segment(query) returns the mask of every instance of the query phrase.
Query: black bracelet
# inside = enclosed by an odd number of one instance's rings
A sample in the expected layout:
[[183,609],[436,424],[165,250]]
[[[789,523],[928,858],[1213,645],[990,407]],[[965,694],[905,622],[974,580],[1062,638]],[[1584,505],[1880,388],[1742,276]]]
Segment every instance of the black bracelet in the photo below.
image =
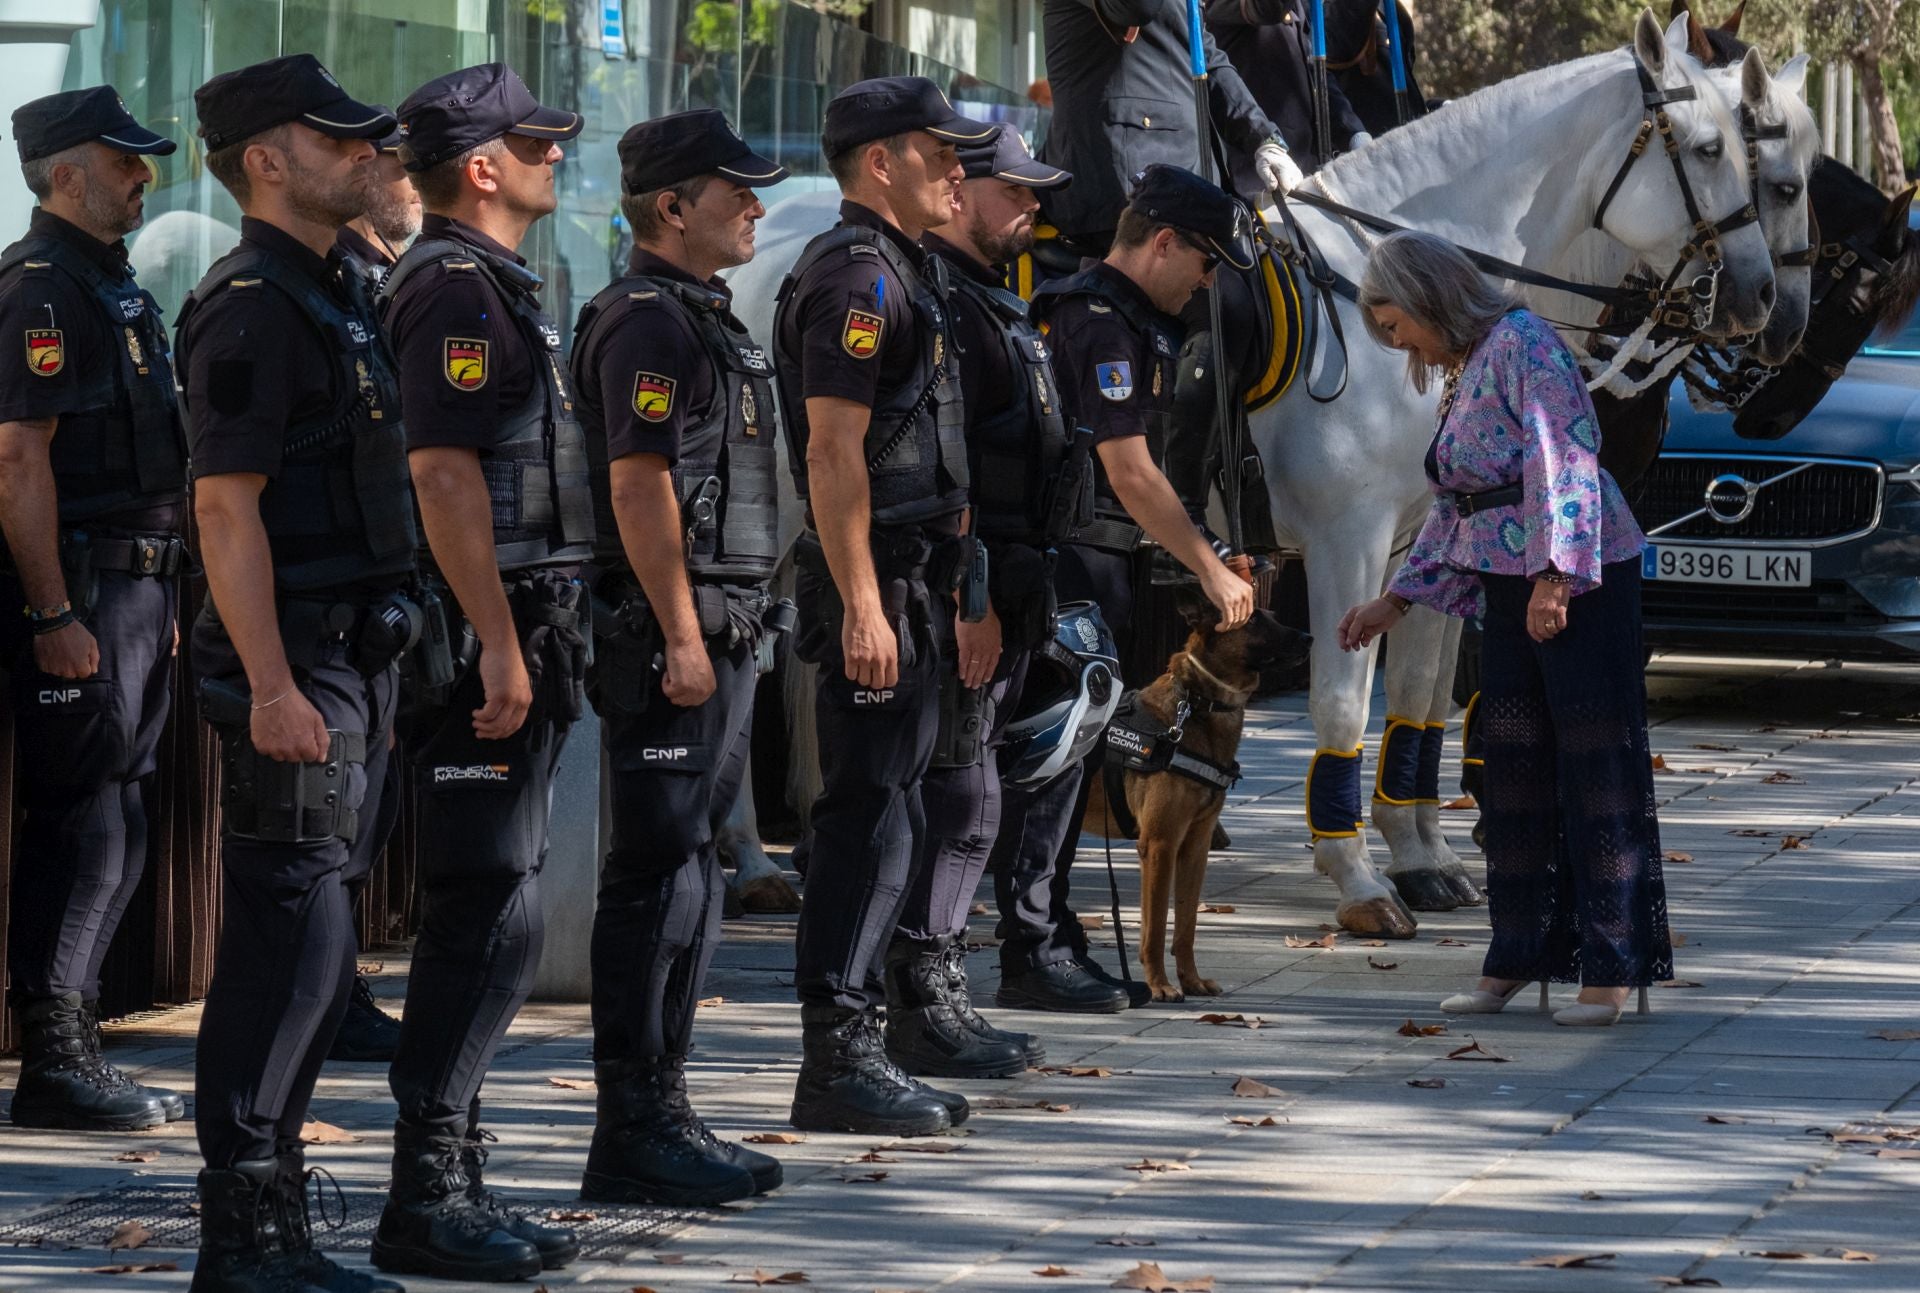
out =
[[1538,576],[1541,581],[1556,585],[1572,585],[1575,581],[1575,576],[1554,569],[1549,567]]
[[31,622],[31,634],[36,637],[51,634],[77,622],[77,617],[70,607],[49,618],[37,619]]

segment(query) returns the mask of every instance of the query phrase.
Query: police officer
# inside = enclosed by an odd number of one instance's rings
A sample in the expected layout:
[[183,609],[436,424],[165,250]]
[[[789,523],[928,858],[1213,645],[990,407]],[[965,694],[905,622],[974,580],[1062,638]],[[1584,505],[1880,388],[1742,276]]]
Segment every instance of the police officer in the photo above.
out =
[[405,169],[400,150],[404,137],[398,125],[386,136],[376,142],[375,178],[369,189],[368,211],[343,225],[337,240],[342,253],[354,258],[378,288],[408,242],[420,231],[422,207],[420,197]]
[[717,111],[698,109],[635,125],[620,140],[622,211],[635,239],[627,274],[599,293],[580,315],[572,361],[593,471],[599,604],[613,609],[601,622],[591,689],[611,773],[611,844],[602,874],[592,938],[594,1051],[599,1110],[581,1192],[587,1200],[712,1205],[771,1190],[783,1179],[778,1160],[713,1136],[686,1100],[684,1068],[704,976],[719,936],[724,890],[715,836],[738,791],[746,765],[757,647],[778,550],[774,438],[778,433],[770,359],[734,315],[717,271],[749,262],[762,206],[755,189],[786,179],[787,170],[753,153]]
[[[1051,634],[1051,549],[1066,536],[1088,467],[1085,438],[1075,441],[1048,357],[1048,344],[1027,317],[1026,304],[1005,288],[1006,266],[1032,247],[1037,193],[1066,185],[1070,174],[1032,160],[1017,131],[1004,128],[992,139],[958,148],[964,172],[953,222],[925,234],[921,243],[945,264],[952,287],[951,312],[961,377],[971,489],[971,531],[986,544],[992,604],[981,626],[957,625],[958,633],[941,641],[939,734],[922,790],[925,853],[886,958],[887,1053],[909,1073],[951,1077],[1007,1077],[1044,1058],[1044,1045],[1028,1035],[997,1030],[973,1010],[966,984],[965,929],[974,893],[999,833],[1043,839],[1048,860],[1059,847],[1064,808],[1046,822],[1003,817],[998,748],[1006,721],[1018,703],[1031,651]],[[1077,781],[1077,765],[1064,794],[1070,806]]]
[[396,387],[364,285],[333,252],[338,226],[365,210],[374,147],[394,118],[349,97],[313,56],[298,53],[216,76],[195,92],[207,166],[242,208],[241,243],[214,264],[184,305],[178,334],[197,521],[210,596],[193,630],[192,650],[205,712],[221,733],[223,752],[223,922],[199,1037],[196,1077],[202,1235],[194,1293],[264,1293],[268,1290],[398,1290],[400,1286],[343,1269],[312,1248],[302,1198],[305,1175],[299,1136],[316,1076],[347,1004],[356,953],[347,889],[372,867],[389,744],[398,656],[418,631],[419,608],[408,596],[416,541]]
[[99,968],[144,869],[148,837],[141,779],[152,773],[169,703],[185,460],[165,336],[157,303],[135,283],[122,237],[141,224],[148,155],[171,155],[177,145],[137,124],[110,86],[38,98],[13,112],[14,131],[26,183],[38,201],[25,236],[0,253],[0,627],[19,747],[20,831],[12,875],[7,965],[23,1057],[10,1117],[18,1125],[132,1131],[183,1116],[185,1102],[176,1092],[140,1086],[99,1056]]
[[547,850],[551,789],[569,726],[582,714],[587,610],[578,571],[590,552],[593,524],[585,449],[556,329],[536,299],[541,282],[516,251],[533,224],[557,208],[554,168],[583,123],[577,114],[540,105],[513,71],[498,62],[453,72],[420,86],[399,108],[405,164],[424,203],[421,236],[396,263],[381,292],[381,314],[397,360],[410,466],[425,533],[428,584],[447,602],[450,640],[461,644],[459,673],[448,685],[410,678],[406,751],[419,793],[418,861],[423,909],[390,1084],[398,1104],[392,1190],[373,1240],[373,1263],[385,1270],[481,1280],[511,1280],[563,1265],[579,1254],[573,1232],[539,1224],[491,1198],[480,1180],[479,1090],[488,1065],[535,979],[544,932],[537,880]]
[[963,543],[968,469],[943,266],[918,247],[919,235],[951,220],[953,191],[962,176],[953,145],[988,139],[994,128],[959,116],[931,81],[905,76],[857,82],[828,103],[822,148],[843,197],[840,225],[810,242],[779,292],[774,344],[791,464],[808,523],[798,546],[799,657],[820,666],[816,705],[824,789],[814,808],[808,892],[796,939],[796,990],[802,1006],[804,1053],[790,1119],[799,1128],[921,1135],[946,1129],[969,1112],[964,1098],[920,1086],[886,1059],[881,1031],[880,963],[925,835],[920,792],[937,728],[940,627],[954,611],[953,590],[981,565]]
[[[1205,10],[1206,27],[1224,54],[1240,72],[1259,107],[1276,124],[1294,160],[1303,172],[1312,172],[1331,159],[1316,153],[1316,105],[1311,68],[1312,33],[1308,6],[1304,0],[1209,0]],[[1336,80],[1328,77],[1329,137],[1350,149],[1361,147],[1371,137]],[[1243,151],[1234,156],[1233,181],[1241,193],[1257,193],[1259,184],[1251,155]]]
[[[1104,260],[1036,292],[1033,311],[1047,330],[1067,408],[1095,433],[1095,519],[1062,548],[1055,583],[1061,600],[1091,600],[1100,606],[1124,653],[1132,625],[1134,550],[1146,537],[1191,572],[1227,630],[1244,623],[1252,611],[1252,588],[1227,566],[1192,520],[1161,468],[1173,422],[1174,363],[1181,341],[1178,313],[1223,261],[1245,269],[1253,260],[1243,212],[1233,197],[1181,167],[1149,166],[1121,216],[1112,249]],[[1088,794],[1083,780],[1060,851],[1052,860],[1024,847],[1011,857],[1001,882],[1002,1004],[1061,1010],[1114,1010],[1144,1003],[1143,984],[1129,992],[1091,960],[1081,925],[1068,904],[1069,873]],[[1097,749],[1089,759],[1086,776],[1094,775],[1105,752]],[[1100,979],[1111,991],[1097,994],[1086,980]]]

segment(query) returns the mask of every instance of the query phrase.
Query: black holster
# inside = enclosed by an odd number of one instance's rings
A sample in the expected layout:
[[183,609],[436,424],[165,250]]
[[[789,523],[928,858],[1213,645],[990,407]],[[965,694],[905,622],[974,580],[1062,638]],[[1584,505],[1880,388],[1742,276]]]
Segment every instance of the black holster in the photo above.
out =
[[593,591],[590,627],[595,646],[591,669],[587,673],[588,696],[597,712],[604,714],[612,712],[636,716],[645,713],[658,689],[655,682],[665,644],[658,621],[634,580],[616,576],[601,579]]
[[[329,728],[328,756],[320,763],[281,762],[258,754],[250,736],[250,699],[227,684],[208,678],[200,686],[205,713],[222,728],[222,802],[224,830],[234,838],[295,845],[319,843],[337,838],[351,845],[358,833],[358,812],[345,804],[349,765],[366,763],[366,736]],[[238,723],[233,723],[235,698],[240,706]]]
[[1010,651],[1035,648],[1050,635],[1056,606],[1052,577],[1056,556],[1052,550],[1042,551],[1022,543],[993,544],[991,594],[993,607],[1001,623],[1003,648]]
[[583,717],[591,625],[591,602],[584,584],[572,575],[551,568],[516,572],[506,589],[521,638],[520,643],[538,709],[562,731]]
[[995,708],[987,686],[969,688],[962,682],[957,668],[942,668],[939,672],[939,724],[930,767],[952,769],[974,766],[983,760],[987,736],[993,724]]
[[98,582],[92,556],[91,535],[85,531],[65,531],[59,537],[59,563],[67,591],[67,599],[76,614],[83,618],[92,612],[97,602]]

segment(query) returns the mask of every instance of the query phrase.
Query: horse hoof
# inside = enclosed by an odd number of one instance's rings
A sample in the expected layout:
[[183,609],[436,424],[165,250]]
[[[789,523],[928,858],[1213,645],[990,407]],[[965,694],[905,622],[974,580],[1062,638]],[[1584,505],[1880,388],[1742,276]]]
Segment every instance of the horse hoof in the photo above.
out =
[[1217,822],[1213,829],[1210,850],[1219,851],[1231,848],[1232,844],[1230,836]]
[[776,872],[758,876],[740,886],[739,893],[741,904],[746,912],[758,914],[791,914],[801,911],[801,898],[783,874]]
[[1342,928],[1353,934],[1396,939],[1412,939],[1417,933],[1417,921],[1404,909],[1396,898],[1390,895],[1352,903],[1343,903],[1337,911],[1336,920]]
[[1445,876],[1439,871],[1424,870],[1388,875],[1407,906],[1416,911],[1449,911],[1460,905],[1460,898]]
[[1468,907],[1484,905],[1487,900],[1485,895],[1465,872],[1442,872],[1444,879],[1458,901],[1459,906]]

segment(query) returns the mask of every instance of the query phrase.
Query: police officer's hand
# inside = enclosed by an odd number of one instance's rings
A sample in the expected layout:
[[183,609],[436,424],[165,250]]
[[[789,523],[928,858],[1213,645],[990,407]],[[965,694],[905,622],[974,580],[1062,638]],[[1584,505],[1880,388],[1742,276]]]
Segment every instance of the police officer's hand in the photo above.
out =
[[289,684],[289,689],[278,697],[257,698],[250,719],[250,739],[256,751],[276,761],[312,763],[324,762],[328,752],[329,741],[326,720],[304,695]]
[[99,652],[96,639],[84,625],[76,621],[53,632],[34,636],[33,647],[36,669],[51,676],[70,679],[84,679],[93,676],[99,668]]
[[476,736],[484,740],[498,740],[508,738],[522,726],[532,702],[531,684],[519,644],[513,641],[504,651],[483,647],[478,662],[485,698],[483,706],[474,712],[473,726]]
[[703,642],[696,639],[690,643],[668,646],[665,651],[665,671],[662,683],[663,693],[672,704],[686,708],[701,705],[713,695],[717,687],[711,662]]
[[1254,159],[1254,167],[1264,186],[1269,190],[1281,195],[1289,193],[1303,181],[1303,174],[1284,146],[1275,140],[1270,140],[1258,146]]
[[1202,588],[1208,598],[1220,612],[1219,631],[1228,631],[1244,625],[1250,617],[1253,609],[1253,589],[1250,583],[1224,564],[1216,562],[1200,574]]
[[955,631],[957,646],[957,670],[962,683],[969,688],[983,687],[994,675],[1002,650],[1002,628],[996,612],[989,604],[986,616],[976,623],[956,620]]
[[895,686],[899,679],[899,645],[894,626],[882,611],[863,616],[848,613],[843,626],[842,643],[846,676],[858,686],[870,689],[883,689]]

